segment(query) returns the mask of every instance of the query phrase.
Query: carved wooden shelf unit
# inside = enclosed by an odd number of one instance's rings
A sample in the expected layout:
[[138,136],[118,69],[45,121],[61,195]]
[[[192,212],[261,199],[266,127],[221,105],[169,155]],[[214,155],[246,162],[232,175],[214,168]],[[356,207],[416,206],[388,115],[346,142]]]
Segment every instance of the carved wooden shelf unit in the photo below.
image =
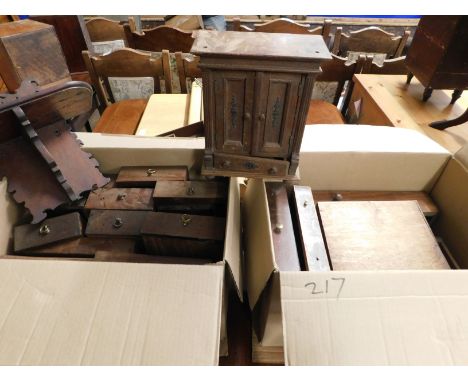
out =
[[197,32],[191,52],[200,57],[200,66],[203,77],[203,95],[205,122],[205,150],[203,174],[207,175],[294,178],[299,162],[299,153],[314,80],[320,69],[321,62],[332,58],[321,36],[298,35],[275,33],[202,31]]

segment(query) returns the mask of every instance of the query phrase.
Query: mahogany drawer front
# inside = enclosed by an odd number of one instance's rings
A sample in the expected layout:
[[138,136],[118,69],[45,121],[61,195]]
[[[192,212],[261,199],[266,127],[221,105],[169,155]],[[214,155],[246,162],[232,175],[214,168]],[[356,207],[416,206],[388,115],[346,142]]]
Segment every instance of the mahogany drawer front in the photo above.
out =
[[41,256],[68,257],[80,257],[93,258],[98,251],[108,251],[124,253],[133,253],[137,242],[133,239],[107,238],[97,238],[80,237],[82,238],[68,240],[58,243],[48,245],[35,249],[25,250],[23,254]]
[[283,182],[266,182],[265,185],[267,196],[273,242],[275,261],[277,266],[280,271],[301,271],[301,265],[297,248],[293,224],[286,186]]
[[224,242],[226,219],[218,217],[159,212],[148,213],[142,226],[141,231],[146,249],[150,253],[166,256],[199,257],[199,258],[222,259]]
[[18,226],[14,228],[14,251],[19,252],[68,239],[78,238],[82,236],[82,225],[80,215],[77,211],[66,215],[46,219],[42,222],[37,224],[30,224]]
[[155,200],[156,207],[161,204],[188,203],[198,202],[203,203],[215,203],[217,204],[225,202],[227,199],[228,188],[227,183],[220,181],[159,181],[156,185],[153,196]]
[[153,208],[153,200],[152,196],[153,192],[153,188],[112,188],[108,189],[100,189],[90,192],[85,207],[87,209],[107,209],[130,210],[146,210],[151,211]]
[[116,179],[116,186],[121,187],[154,187],[157,181],[164,180],[179,181],[188,180],[188,168],[185,166],[164,166],[144,167],[140,166],[138,167],[122,167]]
[[214,154],[214,167],[217,169],[236,173],[237,171],[241,176],[243,175],[248,176],[248,174],[259,175],[266,174],[277,177],[278,176],[288,177],[289,162],[280,160],[261,158],[255,158],[237,155],[221,154]]
[[112,262],[120,262],[143,263],[173,264],[199,265],[203,265],[211,262],[210,260],[204,259],[181,257],[153,256],[153,255],[132,253],[112,251],[99,251],[95,254],[94,259],[95,261]]
[[150,212],[143,211],[121,210],[92,210],[89,217],[85,233],[89,237],[98,236],[132,237],[137,237],[140,235],[140,231],[145,215]]

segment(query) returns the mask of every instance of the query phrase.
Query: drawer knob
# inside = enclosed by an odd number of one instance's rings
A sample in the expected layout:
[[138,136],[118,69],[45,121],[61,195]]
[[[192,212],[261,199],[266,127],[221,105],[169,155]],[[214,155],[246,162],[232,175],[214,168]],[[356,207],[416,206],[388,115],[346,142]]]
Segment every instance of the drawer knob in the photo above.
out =
[[156,170],[154,169],[149,168],[146,172],[147,176],[151,176],[156,173]]
[[189,187],[187,190],[187,195],[191,195],[195,194],[195,191],[193,187]]
[[259,166],[255,163],[250,161],[245,163],[245,167],[250,170],[256,169]]
[[274,229],[275,233],[281,233],[281,231],[282,231],[284,227],[283,224],[279,223],[276,224]]
[[44,236],[50,233],[51,231],[50,227],[48,226],[50,225],[45,224],[43,225],[39,228],[39,234],[43,236]]
[[251,118],[251,114],[247,112],[244,116],[246,120],[250,120]]
[[221,165],[224,168],[229,168],[231,166],[231,162],[228,160],[224,160]]
[[270,175],[276,175],[277,173],[277,168],[275,167],[273,167],[269,169],[268,172]]
[[259,120],[263,122],[264,120],[265,122],[265,114],[261,113],[263,114],[261,114],[258,116]]
[[125,199],[127,195],[126,193],[119,193],[117,196],[117,200],[120,200],[118,201]]
[[334,201],[342,201],[343,199],[343,198],[342,194],[338,193],[336,193],[335,195],[334,193],[333,200]]
[[123,220],[121,218],[117,217],[114,222],[113,225],[113,227],[117,229],[121,227],[122,227],[123,223]]
[[191,221],[192,220],[190,216],[186,214],[184,214],[181,216],[181,220],[182,224],[184,227],[188,225]]

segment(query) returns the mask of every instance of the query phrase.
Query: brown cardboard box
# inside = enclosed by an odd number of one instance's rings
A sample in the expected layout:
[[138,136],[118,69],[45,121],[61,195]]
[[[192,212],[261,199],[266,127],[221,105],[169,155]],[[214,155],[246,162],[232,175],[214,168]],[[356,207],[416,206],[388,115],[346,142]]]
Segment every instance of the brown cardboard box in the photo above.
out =
[[[260,343],[253,352],[261,354],[284,349],[284,362],[288,365],[373,365],[468,364],[468,345],[466,317],[468,313],[468,270],[416,271],[377,271],[279,272],[275,264],[264,180],[250,180],[247,185],[243,212],[245,213],[247,281],[249,301],[253,310],[255,327]],[[423,135],[406,129],[369,126],[314,126],[306,129],[300,160],[301,184],[310,186],[316,190],[393,190],[430,191],[441,212],[437,228],[460,265],[466,266],[468,235],[468,169],[465,150],[453,158],[446,150]],[[312,294],[309,287],[312,282],[324,293]],[[326,282],[330,286],[325,293]]]
[[[0,334],[0,365],[216,365],[220,355],[226,352],[226,305],[224,299],[227,285],[232,283],[238,291],[242,289],[240,249],[240,212],[239,181],[234,177],[230,182],[224,256],[224,261],[208,265],[176,265],[28,259],[30,260],[0,258],[0,320],[2,327]],[[123,165],[187,165],[193,174],[199,172],[203,151],[203,139],[140,138],[124,136],[78,133],[79,138],[84,144],[84,149],[92,153],[100,163],[102,172],[115,173]],[[0,182],[0,253],[7,253],[13,226],[18,218],[18,208],[6,192],[6,179]],[[228,283],[225,277],[234,280]]]

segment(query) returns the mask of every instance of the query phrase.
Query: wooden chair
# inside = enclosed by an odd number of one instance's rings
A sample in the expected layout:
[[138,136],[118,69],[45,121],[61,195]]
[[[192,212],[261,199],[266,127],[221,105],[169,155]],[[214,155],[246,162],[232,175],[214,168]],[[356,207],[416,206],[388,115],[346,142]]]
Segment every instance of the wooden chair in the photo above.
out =
[[131,30],[129,25],[124,25],[124,28],[129,47],[140,50],[159,52],[163,50],[167,50],[171,52],[183,52],[187,53],[190,52],[194,39],[191,32],[184,31],[177,28],[166,26],[159,26],[150,30],[146,30],[142,33],[135,32]]
[[406,56],[399,57],[393,59],[385,60],[381,66],[373,61],[373,55],[367,55],[361,74],[376,74],[393,75],[408,74],[408,69],[405,63]]
[[[151,53],[144,53],[127,48],[123,48],[103,56],[92,56],[87,50],[82,53],[100,103],[101,117],[93,132],[121,134],[134,134],[147,104],[147,99],[126,99],[116,102],[109,81],[109,77],[152,77],[154,82],[154,93],[160,93],[160,78],[164,77],[165,85],[167,92],[172,92],[172,87],[170,71],[165,64],[168,60],[169,52],[163,51],[161,57],[156,57]],[[162,60],[165,55],[167,60]]]
[[[124,29],[124,26],[117,21],[108,19],[103,17],[95,17],[86,21],[86,27],[88,31],[90,38],[92,42],[105,42],[119,40],[124,40],[125,46],[129,46],[128,45]],[[131,30],[135,31],[135,22],[133,17],[129,17],[129,26]]]
[[233,29],[236,31],[250,31],[270,33],[280,33],[303,34],[322,35],[326,43],[328,44],[331,30],[332,20],[324,20],[323,26],[320,26],[310,30],[310,24],[298,23],[292,20],[285,18],[281,18],[261,24],[254,24],[254,29],[241,25],[239,18],[233,18]]
[[[349,62],[345,59],[332,54],[332,60],[324,63],[321,65],[322,73],[316,77],[316,81],[331,82],[337,82],[338,84],[332,104],[323,100],[312,100],[310,101],[306,124],[341,124],[345,123],[344,114],[349,103],[354,84],[352,80],[353,75],[357,73],[361,73],[363,67],[366,60],[365,55],[359,55],[357,62]],[[346,81],[348,81],[348,85],[341,110],[337,106],[343,91]]]
[[348,52],[375,53],[385,54],[387,59],[400,57],[410,34],[410,31],[405,31],[402,36],[397,36],[391,33],[389,33],[377,27],[370,27],[349,33],[349,35],[342,33],[342,27],[338,27],[336,30],[331,51],[332,53],[341,57],[348,57]]
[[199,61],[199,57],[193,55],[189,56],[185,55],[181,52],[176,52],[175,54],[178,74],[180,83],[181,93],[187,93],[187,79],[193,80],[196,78],[202,78],[202,73],[198,66]]

